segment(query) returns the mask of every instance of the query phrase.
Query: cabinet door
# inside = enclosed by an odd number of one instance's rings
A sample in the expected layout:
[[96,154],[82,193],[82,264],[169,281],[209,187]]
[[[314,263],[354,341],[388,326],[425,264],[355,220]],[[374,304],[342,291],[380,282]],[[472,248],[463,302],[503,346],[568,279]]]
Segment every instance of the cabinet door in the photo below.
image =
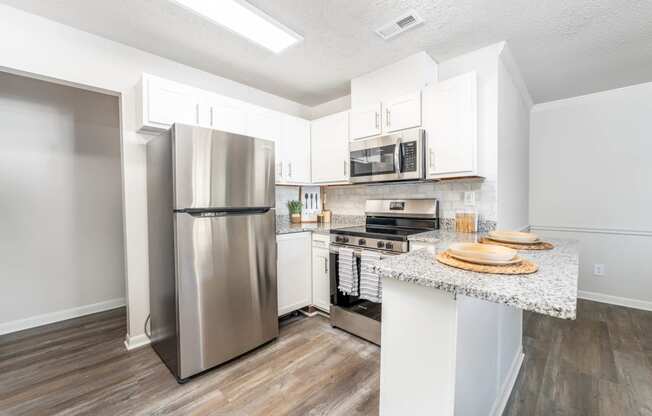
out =
[[330,288],[329,265],[329,249],[313,247],[312,270],[312,304],[318,308],[326,312],[330,312]]
[[477,78],[474,71],[433,85],[424,90],[424,127],[426,131],[427,143],[427,152],[426,156],[427,174],[429,178],[439,178],[469,176],[477,176]]
[[283,176],[282,181],[285,183],[310,183],[310,122],[300,118],[287,115],[283,115],[281,125],[281,134],[279,148],[278,163],[283,163]]
[[145,79],[147,91],[147,98],[145,101],[147,118],[147,122],[164,127],[168,127],[177,122],[188,124],[198,124],[198,112],[199,102],[196,90],[186,86],[162,79],[154,77],[149,77]]
[[280,135],[280,114],[274,111],[250,105],[248,105],[246,111],[246,133],[248,136],[270,140],[278,142]]
[[358,109],[352,109],[350,112],[350,136],[351,140],[363,138],[381,134],[381,124],[382,120],[381,112],[382,108],[380,102],[376,105]]
[[247,133],[246,124],[246,108],[244,103],[225,97],[216,95],[212,95],[211,97],[208,115],[208,124],[211,128],[228,132],[245,135]]
[[395,98],[383,102],[383,132],[388,133],[405,129],[421,126],[422,122],[421,111],[421,91],[415,93]]
[[284,167],[282,163],[282,155],[280,139],[281,133],[281,118],[279,113],[259,107],[251,105],[247,105],[246,110],[246,135],[250,136],[274,141],[276,143],[275,150],[275,162],[276,182],[282,182],[285,174]]
[[348,182],[349,176],[349,137],[348,112],[342,112],[311,121],[311,157],[312,183],[337,183]]
[[278,251],[277,276],[278,300],[278,315],[283,315],[309,305],[311,302],[311,244],[310,233],[300,233],[286,234],[277,236]]

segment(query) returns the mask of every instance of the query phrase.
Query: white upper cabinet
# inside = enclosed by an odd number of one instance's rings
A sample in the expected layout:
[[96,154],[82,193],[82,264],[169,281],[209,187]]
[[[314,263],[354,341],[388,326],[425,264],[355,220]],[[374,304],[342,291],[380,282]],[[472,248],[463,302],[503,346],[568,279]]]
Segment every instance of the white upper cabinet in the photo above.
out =
[[478,113],[477,98],[477,77],[475,72],[470,72],[433,85],[424,90],[423,99],[423,125],[426,131],[427,145],[426,161],[427,167],[427,176],[432,179],[469,176],[477,176],[477,143],[478,139],[477,122]]
[[264,139],[271,140],[275,142],[279,141],[281,134],[281,114],[274,111],[252,105],[248,105],[248,110],[246,116],[246,129],[245,134],[249,136]]
[[417,91],[412,93],[392,98],[387,99],[370,106],[362,108],[355,108],[350,111],[350,136],[351,140],[355,140],[365,138],[382,134],[386,134],[410,128],[421,126],[422,122],[421,91]]
[[143,131],[160,132],[168,129],[170,125],[176,122],[194,124],[198,124],[199,100],[196,90],[190,87],[147,74],[143,74],[141,89],[139,93],[139,115]]
[[414,127],[421,126],[422,122],[421,111],[421,91],[384,101],[382,106],[384,110],[383,119],[383,133],[389,133]]
[[277,172],[277,183],[298,184],[310,183],[310,122],[306,120],[288,115],[281,115],[281,133],[277,156],[277,168],[280,167],[280,172]]
[[199,108],[199,125],[206,127],[238,134],[246,134],[247,109],[247,105],[240,101],[215,94],[205,94],[202,98]]
[[340,183],[349,181],[349,116],[348,112],[342,112],[311,121],[311,157],[312,183]]
[[382,123],[381,116],[382,108],[380,102],[371,106],[358,109],[352,109],[350,112],[350,136],[352,140],[378,135],[382,133],[381,124]]

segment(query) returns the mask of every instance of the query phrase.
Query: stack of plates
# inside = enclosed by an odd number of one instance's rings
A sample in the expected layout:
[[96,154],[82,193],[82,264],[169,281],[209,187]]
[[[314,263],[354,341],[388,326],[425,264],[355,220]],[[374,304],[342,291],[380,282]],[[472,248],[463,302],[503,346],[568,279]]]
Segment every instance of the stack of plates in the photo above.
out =
[[454,243],[449,247],[448,252],[449,255],[459,260],[475,264],[494,265],[511,265],[520,263],[523,260],[517,256],[517,251],[510,248],[494,245],[471,243]]
[[491,240],[504,243],[523,244],[536,244],[542,242],[536,234],[523,232],[507,231],[492,231],[487,234],[487,238]]

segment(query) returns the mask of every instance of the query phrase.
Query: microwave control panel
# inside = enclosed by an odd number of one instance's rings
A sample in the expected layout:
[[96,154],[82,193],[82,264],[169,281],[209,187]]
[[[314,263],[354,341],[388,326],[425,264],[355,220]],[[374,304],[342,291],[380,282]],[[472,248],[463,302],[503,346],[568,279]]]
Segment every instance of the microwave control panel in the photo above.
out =
[[401,154],[402,159],[401,172],[415,172],[417,169],[417,141],[411,141],[409,142],[401,143]]

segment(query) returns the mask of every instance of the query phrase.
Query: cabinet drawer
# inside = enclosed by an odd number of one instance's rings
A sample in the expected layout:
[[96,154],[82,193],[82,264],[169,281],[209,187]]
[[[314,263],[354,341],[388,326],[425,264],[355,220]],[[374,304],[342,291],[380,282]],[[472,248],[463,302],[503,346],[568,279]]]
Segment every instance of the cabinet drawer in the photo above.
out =
[[327,248],[330,243],[330,234],[326,234],[318,233],[314,232],[312,239],[314,248],[315,247],[323,247]]

